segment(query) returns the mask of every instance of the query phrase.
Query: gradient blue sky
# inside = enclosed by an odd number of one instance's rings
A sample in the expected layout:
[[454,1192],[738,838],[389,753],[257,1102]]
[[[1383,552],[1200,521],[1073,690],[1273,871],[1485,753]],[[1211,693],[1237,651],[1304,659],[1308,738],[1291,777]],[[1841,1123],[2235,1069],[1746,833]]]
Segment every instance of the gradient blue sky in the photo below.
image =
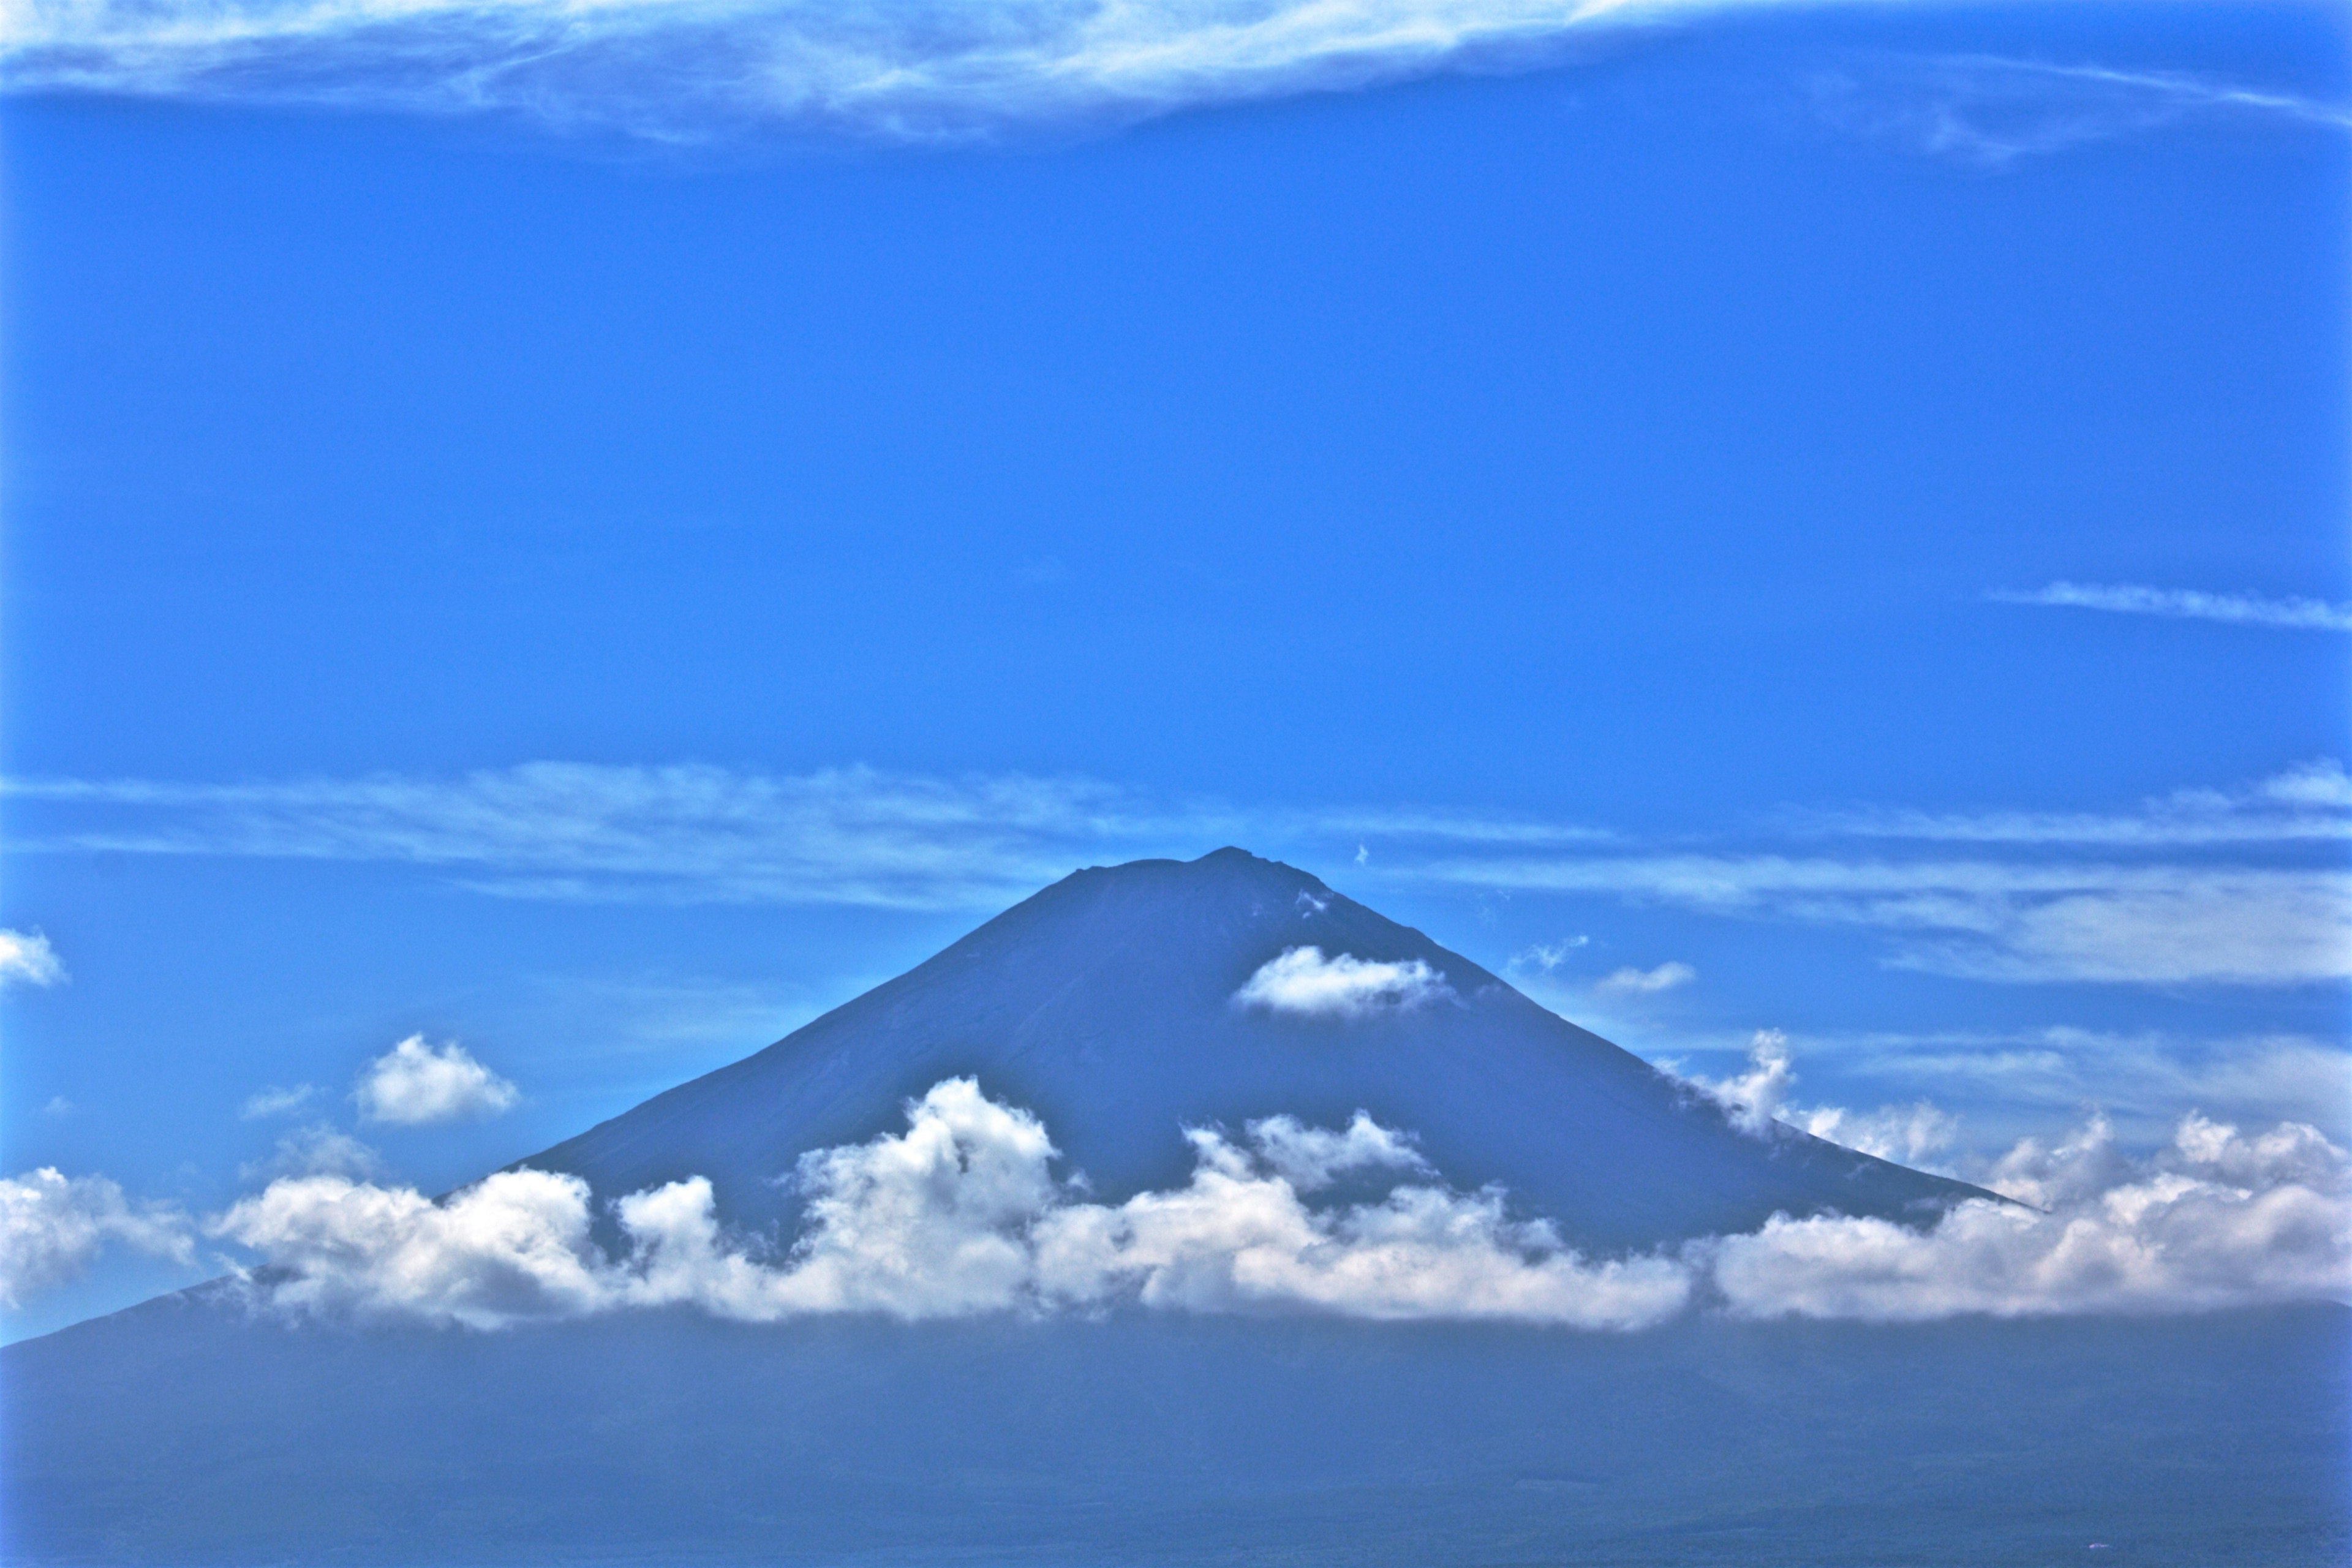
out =
[[[324,1126],[430,1190],[468,1178],[773,1039],[1076,865],[1240,844],[1302,865],[1648,1057],[1728,1074],[1760,1028],[1785,1032],[1804,1105],[1933,1102],[1960,1118],[1950,1158],[2063,1127],[2095,1101],[2145,1141],[2185,1110],[2352,1133],[2347,742],[2347,65],[2340,9],[2248,5],[1726,9],[1505,29],[1469,47],[1324,53],[1249,70],[1208,58],[1137,91],[1024,57],[958,76],[953,38],[890,35],[939,80],[904,101],[748,96],[722,68],[732,35],[595,38],[460,105],[461,28],[440,73],[352,5],[351,30],[162,64],[126,34],[16,41],[5,108],[5,927],[44,936],[66,974],[4,996],[6,1170],[50,1165],[202,1214],[266,1177],[280,1140]],[[504,1114],[413,1128],[363,1121],[349,1094],[362,1066],[416,1032],[459,1043],[521,1091]],[[125,1303],[196,1273],[127,1251],[0,1318],[11,1338]],[[308,1086],[299,1108],[242,1115],[257,1091]]]

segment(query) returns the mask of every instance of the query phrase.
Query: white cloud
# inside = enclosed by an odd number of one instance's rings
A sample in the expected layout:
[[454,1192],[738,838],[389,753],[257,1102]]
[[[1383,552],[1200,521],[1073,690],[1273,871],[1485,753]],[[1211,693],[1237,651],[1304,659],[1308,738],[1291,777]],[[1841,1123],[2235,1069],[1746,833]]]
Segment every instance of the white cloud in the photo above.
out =
[[238,1174],[247,1181],[291,1176],[336,1175],[357,1181],[377,1180],[386,1174],[386,1167],[376,1151],[365,1143],[326,1124],[315,1122],[281,1134],[269,1159],[242,1164]]
[[1736,1077],[1716,1080],[1701,1075],[1684,1075],[1685,1082],[1721,1103],[1739,1128],[1752,1136],[1769,1137],[1784,1125],[1876,1157],[1915,1165],[1950,1146],[1958,1124],[1955,1118],[1926,1101],[1859,1112],[1838,1107],[1799,1108],[1789,1098],[1798,1079],[1783,1030],[1757,1030],[1749,1044],[1748,1070]]
[[487,1329],[521,1321],[577,1316],[604,1308],[613,1295],[607,1268],[590,1244],[588,1190],[578,1178],[529,1171],[499,1173],[439,1204],[411,1189],[384,1187],[331,1174],[285,1178],[237,1204],[208,1226],[208,1233],[258,1251],[285,1274],[257,1289],[283,1310],[368,1317],[408,1317]]
[[1992,1172],[1991,1183],[2024,1203],[1967,1202],[1924,1232],[1870,1218],[1778,1216],[1754,1235],[1717,1239],[1694,1251],[1728,1310],[1738,1316],[1917,1321],[1974,1312],[2005,1317],[2095,1312],[2186,1311],[2289,1300],[2352,1299],[2352,1172],[2341,1152],[2309,1127],[2286,1125],[2253,1138],[2191,1114],[2180,1123],[2173,1147],[2149,1161],[2126,1161],[2103,1121],[2053,1149],[2023,1142]]
[[1988,595],[1998,602],[2044,606],[2084,608],[2115,613],[2201,620],[2289,629],[2352,631],[2352,606],[2298,597],[2273,598],[2249,594],[2159,588],[2135,584],[2082,584],[2061,581],[2029,592],[1999,591]]
[[20,0],[8,12],[4,79],[14,89],[343,103],[444,112],[509,108],[561,122],[606,122],[660,138],[694,138],[766,120],[901,139],[964,138],[1034,122],[1134,120],[1193,105],[1352,86],[1433,71],[1467,56],[1486,66],[1535,58],[1571,32],[1608,24],[1628,5],[1581,0],[1269,0],[1243,6],[1193,0],[1037,8],[981,4],[946,10],[789,0],[610,0],[586,7],[553,0],[225,0],[199,8],[160,11],[131,0]]
[[0,930],[0,989],[11,984],[23,984],[47,987],[68,978],[49,941],[41,933]]
[[240,1118],[247,1120],[259,1120],[290,1113],[303,1107],[317,1092],[314,1086],[306,1083],[288,1088],[270,1086],[257,1091],[247,1099],[240,1110]]
[[1239,1141],[1205,1129],[1191,1132],[1198,1164],[1188,1186],[1104,1206],[1052,1176],[1052,1142],[1033,1115],[987,1100],[970,1079],[950,1079],[910,1106],[907,1131],[804,1156],[796,1178],[809,1198],[806,1230],[776,1262],[729,1242],[716,1221],[709,1183],[698,1177],[623,1197],[614,1206],[627,1248],[614,1260],[590,1242],[590,1193],[576,1178],[533,1172],[500,1173],[436,1205],[415,1193],[320,1175],[279,1181],[214,1222],[213,1233],[259,1252],[274,1268],[247,1281],[257,1298],[287,1311],[410,1317],[482,1328],[634,1307],[691,1305],[720,1316],[762,1322],[813,1312],[877,1312],[911,1320],[1008,1310],[1096,1310],[1121,1301],[1200,1311],[1306,1310],[1378,1319],[1497,1318],[1601,1328],[1639,1328],[1680,1310],[1690,1286],[1684,1266],[1661,1257],[1586,1263],[1541,1223],[1510,1220],[1499,1194],[1404,1184],[1379,1202],[1313,1209],[1303,1197],[1347,1170],[1424,1170],[1404,1138],[1360,1116],[1343,1131],[1312,1130],[1284,1117],[1252,1125]]
[[29,1295],[80,1276],[110,1242],[187,1265],[193,1261],[192,1241],[185,1217],[166,1205],[131,1205],[116,1182],[99,1176],[68,1178],[53,1167],[42,1167],[0,1182],[0,1306],[16,1308]]
[[1577,934],[1551,943],[1535,943],[1512,954],[1506,966],[1513,970],[1537,969],[1547,974],[1557,971],[1566,961],[1570,952],[1590,944],[1590,936]]
[[1376,963],[1343,953],[1327,958],[1318,946],[1291,948],[1258,968],[1234,994],[1235,1005],[1298,1016],[1351,1019],[1413,1009],[1454,995],[1444,978],[1421,959]]
[[[1776,1218],[1758,1232],[1632,1258],[1590,1260],[1563,1247],[1547,1221],[1513,1219],[1499,1189],[1466,1194],[1438,1184],[1406,1137],[1360,1114],[1344,1131],[1314,1130],[1285,1117],[1251,1124],[1241,1136],[1192,1130],[1196,1168],[1185,1186],[1100,1205],[1052,1173],[1055,1146],[1036,1118],[951,1079],[909,1106],[906,1131],[805,1155],[795,1176],[809,1202],[803,1233],[781,1256],[726,1235],[716,1217],[711,1184],[699,1176],[625,1196],[613,1206],[625,1244],[616,1258],[593,1245],[592,1194],[576,1177],[529,1171],[499,1173],[443,1202],[332,1174],[287,1178],[234,1206],[209,1229],[260,1254],[272,1268],[247,1279],[255,1301],[290,1312],[410,1318],[482,1328],[636,1308],[686,1306],[743,1321],[772,1321],[812,1313],[875,1312],[910,1320],[997,1312],[1097,1311],[1118,1304],[1201,1312],[1312,1311],[1380,1320],[1497,1319],[1591,1329],[1638,1330],[1706,1299],[1738,1315],[1908,1320],[1954,1315],[2159,1310],[2352,1296],[2352,1173],[2342,1152],[2311,1128],[2289,1124],[2255,1136],[2192,1115],[2154,1160],[2126,1160],[2103,1123],[2054,1148],[2022,1142],[1988,1178],[2033,1207],[1971,1201],[1921,1230],[1871,1220]],[[1382,1199],[1317,1206],[1307,1199],[1344,1172],[1375,1170],[1401,1177]]]
[[411,1036],[363,1068],[353,1096],[365,1118],[384,1122],[419,1124],[502,1113],[520,1099],[518,1088],[480,1063],[454,1041],[438,1047],[427,1046],[421,1036]]
[[1696,979],[1696,971],[1692,965],[1679,962],[1665,962],[1647,971],[1629,966],[1615,970],[1595,983],[1594,989],[1601,994],[1622,995],[1650,994],[1678,987]]

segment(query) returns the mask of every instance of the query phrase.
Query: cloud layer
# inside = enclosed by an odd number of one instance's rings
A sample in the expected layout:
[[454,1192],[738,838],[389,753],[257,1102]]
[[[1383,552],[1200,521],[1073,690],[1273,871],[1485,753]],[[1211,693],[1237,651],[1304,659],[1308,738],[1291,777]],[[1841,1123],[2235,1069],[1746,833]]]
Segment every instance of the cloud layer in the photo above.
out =
[[488,1069],[454,1041],[435,1048],[418,1036],[411,1036],[364,1067],[352,1094],[363,1116],[371,1121],[413,1125],[499,1114],[516,1104],[520,1093],[514,1084]]
[[[2192,1114],[2155,1158],[2125,1158],[2103,1121],[2053,1147],[2021,1142],[1989,1175],[2021,1202],[1969,1201],[1923,1229],[1846,1217],[1776,1218],[1759,1231],[1631,1258],[1591,1259],[1565,1247],[1548,1221],[1514,1217],[1501,1191],[1465,1194],[1443,1184],[1406,1137],[1360,1114],[1345,1130],[1312,1129],[1283,1117],[1250,1124],[1240,1136],[1193,1129],[1194,1170],[1187,1185],[1106,1205],[1053,1173],[1054,1144],[1034,1115],[988,1100],[971,1079],[947,1079],[909,1107],[906,1131],[805,1155],[795,1176],[809,1203],[802,1236],[782,1253],[722,1229],[709,1184],[699,1176],[625,1196],[613,1205],[625,1246],[613,1257],[592,1242],[593,1194],[576,1177],[529,1171],[500,1173],[442,1202],[334,1174],[288,1178],[236,1205],[209,1227],[267,1260],[245,1286],[257,1310],[415,1320],[485,1329],[635,1308],[688,1307],[749,1322],[845,1311],[917,1320],[993,1312],[1098,1311],[1120,1305],[1202,1312],[1308,1311],[1378,1320],[1499,1320],[1598,1330],[1636,1330],[1706,1303],[1739,1316],[1906,1321],[1945,1316],[2177,1310],[2352,1296],[2352,1163],[2314,1129],[2290,1123],[2254,1136]],[[1366,1202],[1315,1201],[1344,1173],[1386,1173],[1387,1194]]]
[[1292,947],[1258,968],[1234,994],[1234,1005],[1298,1016],[1351,1019],[1412,1010],[1454,995],[1448,983],[1422,959],[1376,963],[1343,953],[1327,957],[1318,946]]
[[1419,1177],[1426,1169],[1406,1140],[1360,1116],[1344,1131],[1312,1130],[1281,1118],[1252,1124],[1241,1139],[1194,1130],[1195,1169],[1189,1185],[1106,1206],[1052,1175],[1052,1141],[1033,1115],[987,1100],[971,1079],[949,1079],[909,1106],[907,1131],[804,1156],[797,1173],[809,1218],[798,1243],[775,1259],[721,1231],[709,1182],[699,1176],[623,1197],[614,1205],[626,1248],[610,1258],[590,1242],[591,1194],[578,1178],[530,1171],[499,1173],[438,1205],[414,1193],[326,1175],[285,1179],[231,1208],[210,1229],[260,1254],[272,1268],[249,1282],[256,1300],[278,1310],[416,1319],[484,1328],[629,1308],[686,1306],[751,1322],[822,1312],[873,1312],[913,1320],[1014,1310],[1097,1310],[1120,1302],[1203,1311],[1308,1310],[1375,1319],[1495,1318],[1595,1328],[1637,1328],[1679,1310],[1690,1289],[1687,1269],[1664,1258],[1589,1262],[1561,1246],[1548,1224],[1508,1218],[1499,1193],[1467,1194],[1410,1179],[1374,1203],[1311,1207],[1306,1198],[1345,1172],[1386,1169]]

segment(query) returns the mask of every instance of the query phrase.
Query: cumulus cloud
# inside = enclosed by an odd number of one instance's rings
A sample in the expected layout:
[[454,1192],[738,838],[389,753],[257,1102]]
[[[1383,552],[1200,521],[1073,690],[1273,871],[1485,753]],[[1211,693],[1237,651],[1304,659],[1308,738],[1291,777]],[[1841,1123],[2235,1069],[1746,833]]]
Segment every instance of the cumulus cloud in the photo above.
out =
[[634,1307],[680,1305],[758,1322],[815,1312],[871,1311],[910,1320],[1008,1310],[1097,1310],[1120,1302],[1204,1311],[1307,1310],[1371,1318],[1495,1318],[1599,1328],[1636,1328],[1679,1310],[1690,1287],[1686,1268],[1667,1258],[1588,1261],[1561,1245],[1549,1224],[1509,1217],[1501,1196],[1409,1180],[1376,1202],[1314,1207],[1305,1200],[1345,1172],[1383,1168],[1418,1177],[1426,1169],[1405,1139],[1361,1116],[1336,1132],[1279,1118],[1251,1124],[1240,1137],[1194,1129],[1195,1173],[1186,1187],[1101,1205],[1053,1175],[1054,1144],[1034,1115],[988,1100],[971,1079],[947,1079],[909,1107],[907,1131],[805,1155],[794,1177],[809,1198],[803,1234],[778,1258],[723,1232],[708,1181],[698,1177],[626,1195],[614,1205],[625,1247],[614,1258],[591,1242],[591,1194],[577,1178],[530,1171],[500,1173],[438,1205],[415,1193],[324,1175],[286,1179],[234,1206],[211,1231],[258,1252],[271,1267],[247,1281],[257,1300],[282,1310],[414,1318],[483,1328]]
[[167,1205],[131,1205],[117,1184],[101,1176],[67,1177],[55,1168],[42,1167],[0,1182],[0,1306],[15,1309],[29,1295],[80,1276],[110,1244],[119,1244],[185,1265],[194,1262],[192,1236],[186,1217]]
[[1389,1013],[1408,1011],[1454,995],[1443,976],[1421,959],[1377,963],[1344,953],[1327,957],[1318,946],[1292,947],[1258,968],[1234,994],[1235,1005],[1300,1016],[1355,1019]]
[[438,1047],[428,1046],[420,1036],[411,1036],[363,1068],[353,1095],[364,1117],[373,1121],[412,1125],[499,1114],[516,1103],[520,1094],[516,1086],[487,1068],[454,1041]]
[[1606,994],[1628,995],[1654,994],[1684,985],[1696,979],[1696,972],[1693,966],[1680,962],[1665,962],[1647,971],[1630,966],[1619,968],[1595,983],[1594,990]]
[[2028,1140],[2000,1163],[1988,1179],[2021,1203],[1966,1202],[1925,1231],[1867,1218],[1776,1216],[1756,1234],[1717,1239],[1693,1250],[1718,1299],[1737,1316],[1915,1321],[1976,1313],[2002,1316],[2197,1310],[2297,1300],[2352,1298],[2352,1173],[2342,1152],[2310,1127],[2290,1124],[2253,1137],[2193,1114],[2180,1122],[2172,1147],[2144,1162],[2124,1158],[2100,1120],[2053,1148]]
[[[1339,1131],[1276,1117],[1231,1133],[1192,1129],[1195,1165],[1188,1184],[1108,1205],[1055,1174],[1051,1136],[1031,1113],[989,1100],[971,1079],[947,1079],[908,1107],[905,1131],[805,1155],[793,1176],[809,1201],[801,1236],[783,1250],[727,1231],[700,1176],[628,1194],[613,1205],[623,1247],[607,1254],[592,1238],[593,1194],[576,1176],[505,1171],[443,1201],[329,1173],[286,1178],[236,1205],[208,1228],[266,1259],[245,1287],[265,1310],[418,1320],[486,1329],[630,1309],[682,1306],[747,1322],[852,1311],[917,1320],[995,1312],[1099,1311],[1116,1306],[1207,1312],[1309,1311],[1377,1320],[1496,1320],[1627,1331],[1664,1321],[1698,1300],[1739,1315],[1906,1320],[1953,1315],[2163,1310],[2352,1296],[2352,1165],[2314,1128],[2289,1124],[2255,1135],[2194,1115],[2181,1121],[2171,1147],[2147,1161],[2126,1158],[2102,1122],[2053,1147],[2021,1142],[1988,1176],[2020,1202],[1972,1201],[1918,1228],[1843,1217],[1775,1218],[1759,1231],[1633,1257],[1590,1259],[1563,1246],[1549,1222],[1513,1216],[1500,1190],[1464,1193],[1443,1184],[1404,1136],[1360,1114]],[[1310,1202],[1347,1172],[1392,1174],[1386,1195],[1361,1202]]]
[[1799,1107],[1790,1100],[1797,1076],[1785,1033],[1777,1029],[1757,1030],[1750,1041],[1748,1069],[1738,1076],[1718,1079],[1687,1074],[1683,1080],[1720,1103],[1738,1128],[1753,1136],[1770,1138],[1787,1127],[1881,1158],[1916,1165],[1949,1147],[1957,1130],[1957,1119],[1925,1100],[1859,1112],[1838,1107]]
[[288,1311],[410,1318],[488,1329],[520,1321],[576,1316],[602,1309],[610,1300],[609,1270],[589,1242],[589,1191],[579,1178],[529,1171],[499,1173],[437,1204],[412,1189],[374,1185],[333,1173],[285,1178],[236,1205],[207,1227],[209,1234],[256,1250],[279,1270],[265,1289],[269,1301]]
[[0,930],[0,989],[14,984],[51,985],[67,979],[66,972],[48,940],[40,932]]
[[130,0],[21,0],[9,9],[4,78],[12,88],[355,104],[440,112],[505,109],[678,140],[761,121],[842,130],[897,139],[964,138],[1040,122],[1135,120],[1192,105],[1350,86],[1424,73],[1472,57],[1488,65],[1542,55],[1576,31],[1607,24],[1628,6],[1604,0],[1265,0],[1240,6],[1195,0],[1045,7],[980,4],[945,10],[779,0],[618,0],[586,7],[543,0],[234,0],[167,13]]

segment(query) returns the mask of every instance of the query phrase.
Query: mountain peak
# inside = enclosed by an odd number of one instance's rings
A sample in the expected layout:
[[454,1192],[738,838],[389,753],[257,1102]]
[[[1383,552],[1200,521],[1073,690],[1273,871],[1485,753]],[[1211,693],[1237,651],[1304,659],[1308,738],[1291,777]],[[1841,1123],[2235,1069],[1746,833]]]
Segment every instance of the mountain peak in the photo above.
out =
[[1973,1190],[1781,1129],[1761,1139],[1736,1128],[1719,1107],[1623,1050],[1537,1005],[1494,974],[1294,868],[1228,846],[1191,861],[1143,860],[1076,871],[983,924],[935,956],[742,1061],[684,1085],[522,1163],[582,1174],[606,1198],[694,1174],[710,1176],[729,1219],[751,1226],[792,1220],[795,1199],[779,1178],[808,1150],[867,1140],[899,1127],[904,1104],[948,1077],[973,1076],[987,1094],[1037,1112],[1071,1163],[1108,1199],[1183,1182],[1192,1157],[1183,1129],[1279,1115],[1340,1126],[1358,1110],[1412,1135],[1444,1179],[1466,1189],[1500,1183],[1522,1210],[1549,1217],[1579,1244],[1614,1250],[1752,1228],[1777,1211],[1923,1215]]

